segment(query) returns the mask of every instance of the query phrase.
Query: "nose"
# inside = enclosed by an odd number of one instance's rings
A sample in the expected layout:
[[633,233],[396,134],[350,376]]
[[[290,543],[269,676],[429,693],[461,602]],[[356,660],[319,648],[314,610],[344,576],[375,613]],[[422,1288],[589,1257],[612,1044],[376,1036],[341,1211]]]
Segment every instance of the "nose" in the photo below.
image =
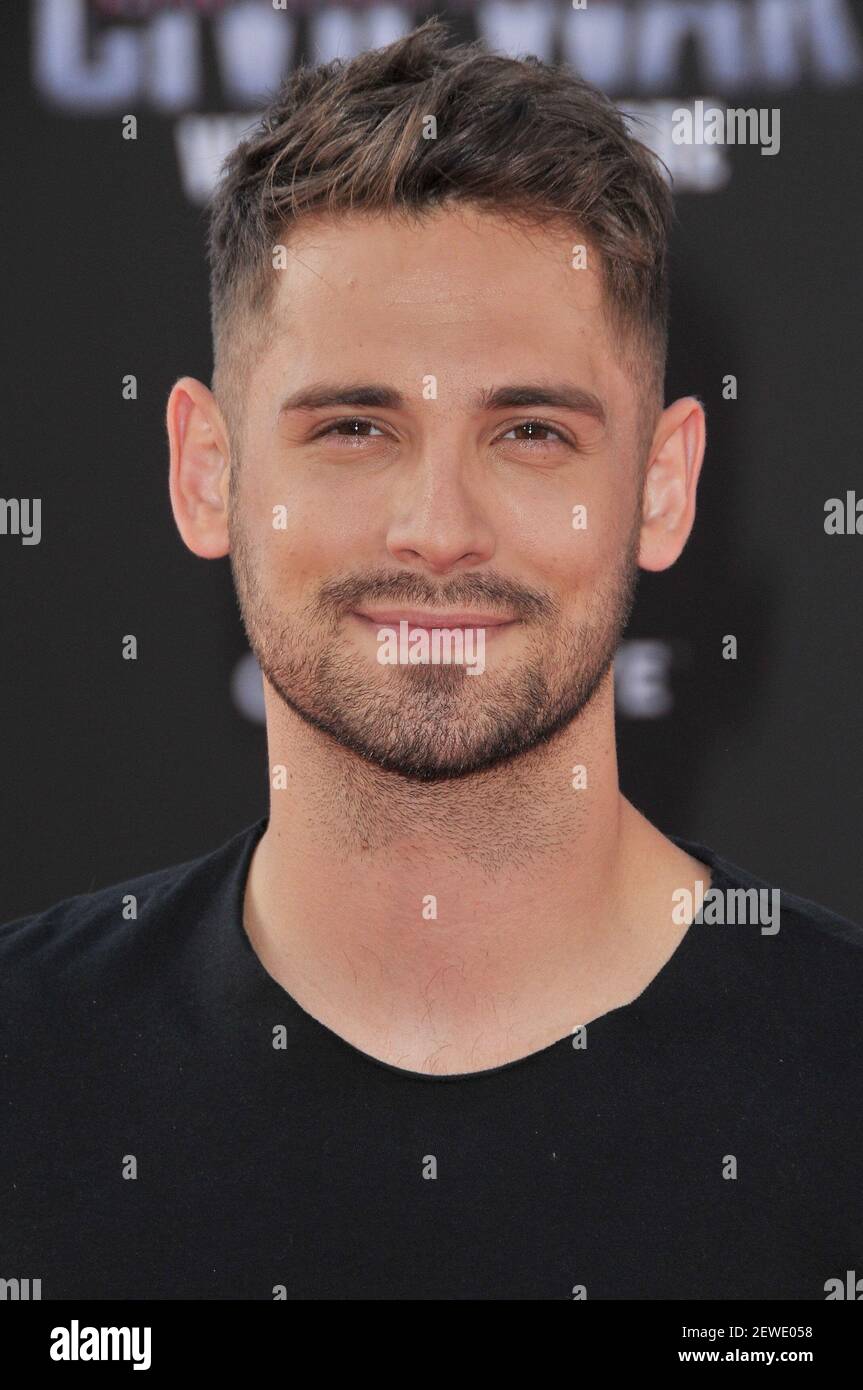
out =
[[450,458],[444,461],[426,457],[406,479],[394,506],[395,514],[387,531],[387,548],[392,557],[402,564],[436,573],[477,566],[490,560],[495,552],[494,532],[481,498],[477,496],[477,479],[468,480],[457,460]]

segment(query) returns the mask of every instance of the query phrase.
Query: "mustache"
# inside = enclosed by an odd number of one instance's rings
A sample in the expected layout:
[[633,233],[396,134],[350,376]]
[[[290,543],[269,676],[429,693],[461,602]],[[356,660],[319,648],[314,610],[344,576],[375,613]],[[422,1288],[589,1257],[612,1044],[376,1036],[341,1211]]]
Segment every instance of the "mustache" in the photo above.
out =
[[348,611],[364,601],[382,602],[386,601],[436,609],[480,607],[484,609],[495,608],[514,612],[524,621],[557,615],[558,604],[551,595],[513,583],[501,577],[487,574],[461,575],[440,588],[429,585],[421,575],[404,573],[390,574],[351,574],[325,582],[318,591],[318,604],[329,610]]

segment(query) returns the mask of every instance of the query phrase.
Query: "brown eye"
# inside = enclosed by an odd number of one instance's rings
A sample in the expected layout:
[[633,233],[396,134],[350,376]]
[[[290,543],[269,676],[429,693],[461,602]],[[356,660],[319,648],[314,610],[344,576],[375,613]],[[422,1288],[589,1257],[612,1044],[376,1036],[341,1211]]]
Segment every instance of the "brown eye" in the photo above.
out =
[[336,433],[349,437],[370,437],[367,431],[374,429],[383,434],[372,421],[360,417],[343,419],[333,422],[327,427],[321,431],[318,437]]
[[545,439],[551,431],[548,427],[536,422],[526,422],[525,424],[515,427],[518,430],[523,430],[528,432],[524,437],[531,439],[536,439],[545,442]]
[[502,437],[504,439],[520,430],[528,432],[515,442],[525,442],[548,443],[553,439],[560,443],[566,444],[570,442],[556,427],[540,420],[527,420],[510,427]]

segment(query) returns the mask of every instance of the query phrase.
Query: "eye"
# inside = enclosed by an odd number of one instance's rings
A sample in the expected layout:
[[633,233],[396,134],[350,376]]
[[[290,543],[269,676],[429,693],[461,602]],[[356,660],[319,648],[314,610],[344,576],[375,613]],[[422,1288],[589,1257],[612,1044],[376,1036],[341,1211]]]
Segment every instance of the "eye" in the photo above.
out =
[[321,438],[331,435],[351,439],[369,438],[373,437],[369,431],[376,430],[380,436],[385,433],[372,421],[362,417],[348,417],[331,422],[315,434],[312,438]]
[[558,442],[572,447],[575,443],[558,427],[538,419],[528,419],[511,426],[499,439],[506,439],[518,431],[528,431],[529,434],[514,442],[543,445],[553,442],[546,436],[551,436]]

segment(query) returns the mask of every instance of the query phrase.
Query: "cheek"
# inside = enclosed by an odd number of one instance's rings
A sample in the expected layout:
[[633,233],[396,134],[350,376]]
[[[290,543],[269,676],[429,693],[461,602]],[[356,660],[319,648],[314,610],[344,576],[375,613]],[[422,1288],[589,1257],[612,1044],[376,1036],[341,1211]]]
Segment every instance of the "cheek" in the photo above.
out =
[[244,498],[246,513],[261,530],[273,529],[283,548],[300,557],[319,556],[321,573],[348,567],[355,552],[367,552],[380,534],[376,516],[379,512],[371,496],[347,492],[337,472],[316,469],[313,465],[289,457],[286,450],[277,450],[272,458],[262,458]]
[[254,514],[256,561],[261,579],[271,597],[287,607],[297,608],[315,599],[322,584],[340,576],[380,567],[382,555],[375,542],[373,530],[365,524],[362,508],[353,507],[344,512],[330,504],[282,489],[282,501],[274,501],[274,493],[260,499]]
[[254,476],[244,477],[240,506],[243,530],[247,544],[253,550],[255,567],[269,590],[284,595],[302,589],[313,575],[320,575],[337,567],[339,547],[321,506],[316,504],[283,470],[261,466],[256,458]]
[[617,568],[626,539],[622,518],[609,515],[607,510],[592,502],[573,502],[568,498],[544,516],[544,524],[531,527],[529,533],[522,533],[510,555],[515,567],[529,566],[541,583],[565,596],[567,592],[588,590]]

